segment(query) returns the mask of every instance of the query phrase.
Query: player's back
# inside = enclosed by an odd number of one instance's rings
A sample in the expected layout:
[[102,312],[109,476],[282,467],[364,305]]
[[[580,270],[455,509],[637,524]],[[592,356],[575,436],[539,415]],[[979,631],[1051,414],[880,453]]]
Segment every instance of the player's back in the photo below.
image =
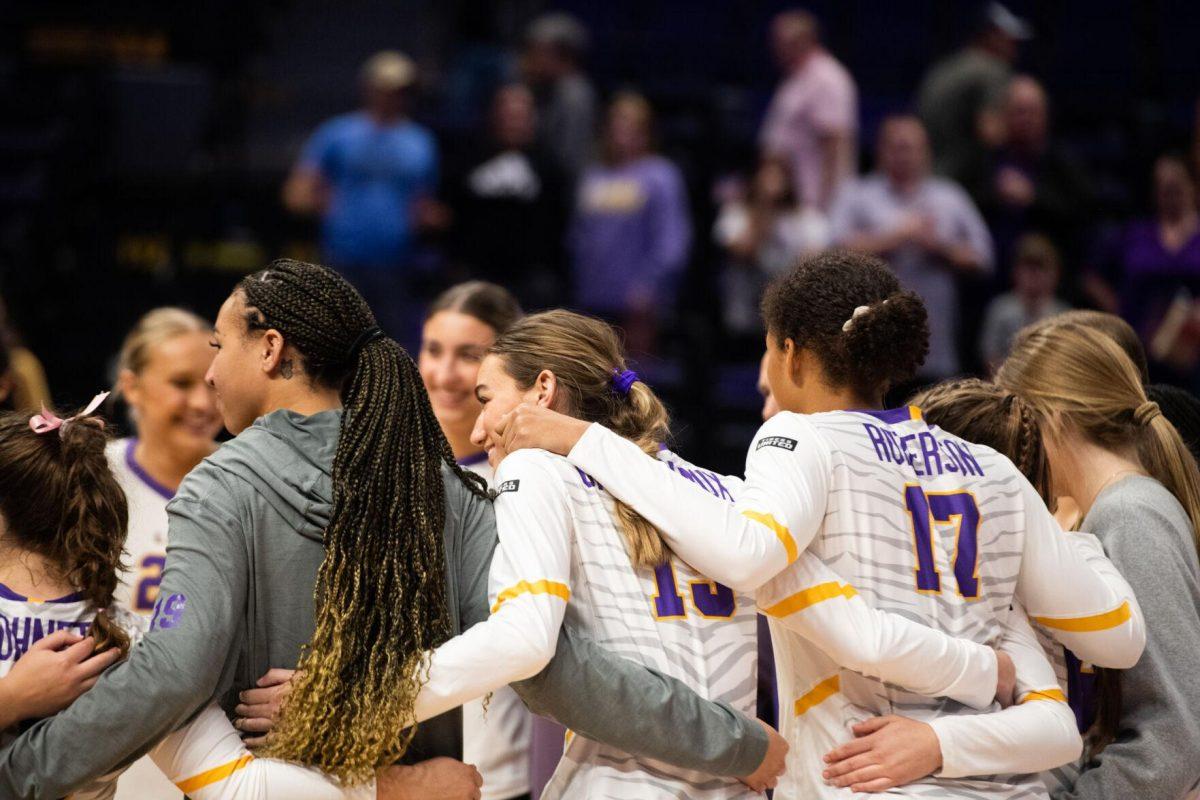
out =
[[[656,569],[632,567],[611,496],[597,482],[562,458],[541,454],[552,461],[569,499],[572,530],[571,597],[564,620],[614,653],[682,680],[703,697],[725,703],[753,717],[756,697],[756,615],[753,599],[708,580],[676,557]],[[542,797],[577,797],[646,800],[664,798],[737,798],[754,796],[741,782],[692,772],[630,754],[568,733],[564,756]],[[709,491],[733,501],[718,477],[664,452],[663,457]]]
[[[872,606],[908,617],[954,636],[995,646],[1015,594],[1024,540],[1023,521],[1028,495],[1021,491],[1022,476],[1004,456],[926,425],[915,407],[882,412],[840,412],[792,417],[796,441],[786,438],[776,446],[823,448],[830,468],[827,502],[821,528],[808,549],[828,565]],[[821,781],[822,755],[852,737],[849,726],[872,716],[897,714],[925,721],[944,714],[980,713],[946,698],[928,698],[839,667],[814,645],[772,622],[780,687],[782,728],[793,748],[780,797],[847,796],[849,791],[832,789]],[[1033,779],[1005,777],[970,780],[926,780],[891,792],[907,796],[1045,797],[1043,789]],[[803,587],[788,585],[789,568],[759,592],[760,605],[803,594]]]

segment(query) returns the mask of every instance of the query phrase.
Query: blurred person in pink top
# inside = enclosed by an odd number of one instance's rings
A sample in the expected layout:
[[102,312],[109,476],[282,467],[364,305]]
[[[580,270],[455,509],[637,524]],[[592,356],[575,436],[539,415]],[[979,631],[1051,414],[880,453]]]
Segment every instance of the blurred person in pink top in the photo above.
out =
[[764,154],[788,157],[792,165],[795,184],[802,206],[827,210],[841,181],[855,174],[857,161],[858,105],[856,84],[847,69],[821,46],[819,24],[815,16],[805,10],[789,10],[776,15],[771,26],[771,44],[776,60],[785,76],[770,104],[759,137]]

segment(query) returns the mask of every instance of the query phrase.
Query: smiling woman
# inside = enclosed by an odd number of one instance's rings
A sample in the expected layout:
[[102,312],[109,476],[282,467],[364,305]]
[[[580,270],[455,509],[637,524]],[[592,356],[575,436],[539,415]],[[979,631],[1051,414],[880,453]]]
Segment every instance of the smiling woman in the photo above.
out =
[[[498,337],[523,315],[518,302],[506,289],[488,282],[472,281],[452,286],[434,301],[423,327],[418,366],[434,412],[459,464],[485,478],[490,485],[494,472],[484,453],[470,441],[470,435],[481,408],[474,391],[477,375],[484,355]],[[531,788],[529,763],[532,717],[512,689],[506,686],[495,691],[485,712],[482,698],[469,701],[463,705],[463,761],[477,765],[484,779],[483,800],[507,800],[524,796]],[[556,744],[561,744],[562,731],[552,736]]]
[[130,502],[129,534],[126,544],[129,565],[116,599],[137,613],[149,614],[154,606],[165,558],[167,526],[166,505],[187,473],[217,448],[214,439],[222,428],[213,391],[203,380],[213,355],[208,345],[212,327],[206,320],[184,309],[159,307],[143,316],[128,334],[120,352],[116,390],[127,402],[137,435],[113,442],[107,450],[110,464]]
[[[185,475],[216,449],[215,438],[222,426],[213,391],[203,380],[213,355],[209,345],[212,327],[205,319],[180,308],[165,307],[151,310],[137,322],[124,341],[119,355],[116,391],[127,402],[136,434],[110,443],[105,451],[112,471],[128,500],[129,517],[124,570],[114,598],[122,605],[139,614],[149,615],[156,604],[166,558],[168,519],[166,507]],[[148,759],[140,759],[118,783],[118,800],[135,797],[156,800],[183,796]]]
[[483,357],[498,335],[503,333],[524,314],[516,299],[505,289],[495,284],[481,281],[472,281],[452,286],[434,301],[423,327],[418,366],[435,414],[458,460],[466,467],[485,462],[480,451],[470,440],[470,434],[481,408],[474,395],[476,376]]

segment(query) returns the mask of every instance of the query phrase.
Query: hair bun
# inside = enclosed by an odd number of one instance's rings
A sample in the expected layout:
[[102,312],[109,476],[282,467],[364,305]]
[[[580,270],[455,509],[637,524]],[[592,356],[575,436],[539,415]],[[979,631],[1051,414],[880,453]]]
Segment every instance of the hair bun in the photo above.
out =
[[1134,412],[1134,420],[1137,425],[1143,427],[1148,425],[1161,415],[1162,413],[1158,403],[1151,401],[1145,401]]

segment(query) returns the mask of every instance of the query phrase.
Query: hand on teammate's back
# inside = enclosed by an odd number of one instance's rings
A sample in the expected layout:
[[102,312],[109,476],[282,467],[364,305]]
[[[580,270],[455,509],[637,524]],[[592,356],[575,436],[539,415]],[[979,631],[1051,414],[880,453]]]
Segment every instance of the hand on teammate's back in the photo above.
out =
[[520,449],[539,448],[560,455],[567,455],[587,430],[589,423],[531,403],[522,403],[502,418],[496,429],[496,435],[503,438],[503,448],[507,454]]
[[439,757],[408,766],[397,766],[378,770],[376,796],[377,800],[479,800],[483,783],[482,776],[474,766],[446,757]]
[[120,659],[122,653],[115,647],[93,656],[95,640],[66,630],[59,630],[37,641],[13,666],[9,673],[0,682],[0,697],[3,701],[2,721],[8,724],[25,719],[49,716],[65,708],[94,685],[103,671]]
[[[291,681],[296,671],[276,668],[270,670],[257,681],[258,688],[239,692],[239,703],[235,708],[235,727],[243,733],[243,739],[247,747],[256,747],[265,743],[267,735],[271,730],[291,689]],[[257,734],[248,737],[244,734]]]
[[762,792],[766,789],[775,787],[785,770],[789,744],[775,729],[758,719],[759,724],[766,730],[768,737],[768,748],[761,765],[751,774],[739,779],[756,792]]
[[852,726],[856,739],[833,750],[824,757],[827,766],[822,775],[828,784],[839,787],[848,787],[854,792],[881,792],[926,777],[941,768],[942,758],[940,743],[932,727],[925,723],[892,715],[868,719]]

